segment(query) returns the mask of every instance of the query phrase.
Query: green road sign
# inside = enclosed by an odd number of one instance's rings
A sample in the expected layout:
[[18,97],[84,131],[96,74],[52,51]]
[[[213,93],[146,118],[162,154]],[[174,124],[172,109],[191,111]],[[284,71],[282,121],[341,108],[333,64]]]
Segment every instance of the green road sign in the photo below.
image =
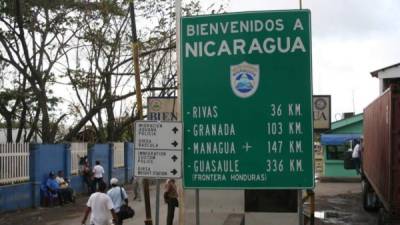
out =
[[182,18],[181,33],[182,110],[184,126],[184,187],[189,188],[250,189],[291,189],[310,188],[314,186],[312,119],[312,93],[310,12],[306,10],[254,12]]

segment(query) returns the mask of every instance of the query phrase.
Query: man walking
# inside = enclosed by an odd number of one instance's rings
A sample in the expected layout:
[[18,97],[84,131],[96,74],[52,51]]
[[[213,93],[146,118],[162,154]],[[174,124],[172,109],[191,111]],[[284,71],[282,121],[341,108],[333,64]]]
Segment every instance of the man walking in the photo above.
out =
[[124,188],[118,186],[118,179],[116,178],[112,178],[110,181],[110,183],[112,187],[107,193],[107,194],[111,199],[113,203],[114,207],[114,210],[118,218],[117,217],[117,221],[116,225],[122,225],[123,223],[122,215],[120,213],[120,207],[124,204],[128,205],[128,196]]
[[90,213],[91,213],[90,220],[90,224],[93,225],[109,225],[109,213],[111,213],[113,220],[115,224],[117,220],[117,216],[115,213],[113,208],[113,204],[111,199],[106,193],[105,195],[106,185],[104,182],[100,182],[99,185],[98,191],[92,194],[89,198],[82,223],[84,225],[89,214]]
[[361,173],[361,150],[360,141],[358,140],[354,140],[354,144],[355,144],[352,154],[352,158],[354,165],[356,171],[359,176]]
[[93,191],[95,191],[97,186],[101,183],[104,183],[103,179],[104,169],[100,164],[100,161],[96,160],[95,164],[96,164],[93,169],[94,178],[93,185]]

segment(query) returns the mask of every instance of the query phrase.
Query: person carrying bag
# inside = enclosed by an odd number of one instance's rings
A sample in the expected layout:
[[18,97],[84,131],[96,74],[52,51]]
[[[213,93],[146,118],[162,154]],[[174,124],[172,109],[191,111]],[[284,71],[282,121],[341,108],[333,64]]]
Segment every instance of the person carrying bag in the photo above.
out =
[[[126,219],[131,218],[135,215],[135,211],[129,206],[127,201],[126,200],[126,204],[122,204],[120,208],[119,214],[121,215],[121,219],[123,220]],[[120,186],[120,190],[121,200],[123,196],[122,189]]]
[[118,185],[118,180],[117,178],[113,178],[109,181],[112,187],[107,193],[110,197],[112,200],[117,217],[118,217],[116,225],[122,225],[124,219],[131,218],[133,217],[135,213],[133,209],[132,208],[128,206],[128,196],[126,193],[125,189],[119,186]]
[[177,188],[174,179],[168,179],[165,186],[164,199],[165,203],[167,203],[167,220],[166,224],[168,225],[172,225],[173,223],[174,216],[176,207],[179,207],[178,196]]

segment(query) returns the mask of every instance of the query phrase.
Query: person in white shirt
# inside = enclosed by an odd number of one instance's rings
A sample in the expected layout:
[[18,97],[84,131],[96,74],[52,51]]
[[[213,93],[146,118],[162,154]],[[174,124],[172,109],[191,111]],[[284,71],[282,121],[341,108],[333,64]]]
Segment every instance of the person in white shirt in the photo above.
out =
[[104,183],[103,178],[103,174],[105,173],[104,168],[100,165],[100,161],[96,160],[95,164],[96,164],[93,169],[94,178],[93,183],[93,190],[96,190],[96,188],[100,183]]
[[352,158],[357,174],[359,174],[361,173],[360,169],[361,165],[361,146],[359,140],[354,140],[354,144],[355,144],[352,154]]
[[111,199],[113,203],[114,207],[114,210],[118,218],[117,217],[117,221],[116,225],[122,225],[123,223],[122,216],[120,213],[120,207],[124,204],[128,205],[128,196],[124,188],[118,186],[118,179],[116,178],[112,178],[110,181],[110,183],[112,187],[107,193],[107,194]]
[[108,195],[104,193],[106,189],[106,185],[104,182],[100,182],[102,183],[99,183],[99,187],[98,191],[94,193],[90,196],[88,201],[86,205],[87,205],[82,223],[83,224],[85,224],[89,213],[91,213],[90,218],[90,224],[93,225],[109,225],[110,219],[110,213],[111,213],[113,220],[114,224],[117,220],[117,216],[113,208],[113,204],[111,199]]

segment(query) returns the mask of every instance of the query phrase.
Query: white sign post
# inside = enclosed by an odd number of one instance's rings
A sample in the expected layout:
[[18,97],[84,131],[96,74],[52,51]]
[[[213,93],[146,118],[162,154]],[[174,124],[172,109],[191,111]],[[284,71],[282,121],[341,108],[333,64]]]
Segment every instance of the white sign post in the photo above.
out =
[[135,152],[134,156],[135,166],[134,175],[138,177],[172,178],[181,178],[182,138],[182,124],[179,122],[169,122],[147,121],[137,121],[135,124],[135,139],[134,143],[135,147]]

